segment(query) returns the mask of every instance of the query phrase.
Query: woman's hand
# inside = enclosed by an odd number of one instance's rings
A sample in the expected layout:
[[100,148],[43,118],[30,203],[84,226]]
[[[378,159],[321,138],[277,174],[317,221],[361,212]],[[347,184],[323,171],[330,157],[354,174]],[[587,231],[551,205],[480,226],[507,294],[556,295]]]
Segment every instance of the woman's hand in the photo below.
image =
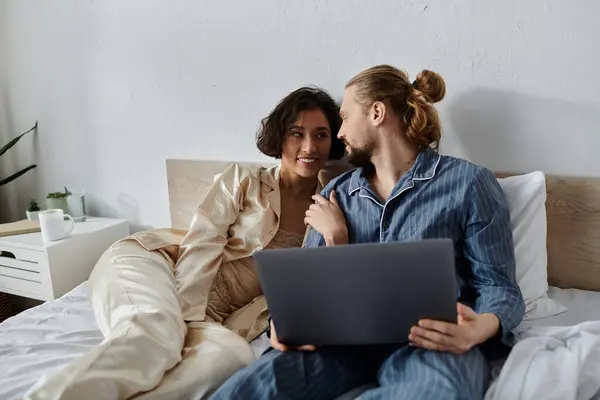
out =
[[274,325],[271,319],[270,326],[270,343],[272,348],[282,352],[286,352],[290,350],[305,351],[313,351],[317,348],[312,345],[307,345],[296,347],[289,347],[279,342],[277,336]]
[[348,231],[344,215],[340,207],[336,197],[335,191],[331,191],[329,200],[319,194],[312,197],[315,202],[306,212],[304,222],[309,225],[323,236],[327,246],[339,245],[348,243]]

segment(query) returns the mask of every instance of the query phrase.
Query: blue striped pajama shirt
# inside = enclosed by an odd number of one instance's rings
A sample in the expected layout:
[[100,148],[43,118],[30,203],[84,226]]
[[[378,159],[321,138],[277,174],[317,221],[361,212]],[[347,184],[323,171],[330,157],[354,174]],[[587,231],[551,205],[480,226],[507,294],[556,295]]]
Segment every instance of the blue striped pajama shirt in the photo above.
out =
[[[382,202],[371,188],[362,168],[350,171],[332,180],[321,193],[327,198],[334,189],[347,223],[350,243],[406,241],[430,238],[450,238],[454,240],[457,270],[457,300],[470,306],[478,313],[493,313],[498,317],[504,338],[521,322],[525,307],[515,276],[515,260],[508,206],[497,180],[488,169],[457,158],[440,155],[430,149],[420,153],[413,167],[397,183],[386,202]],[[331,399],[367,381],[378,380],[379,387],[365,392],[361,398],[368,399],[408,398],[415,399],[482,399],[489,377],[488,362],[479,348],[457,355],[401,346],[370,348],[327,348],[308,353],[267,351],[259,360],[236,374],[216,392],[214,399],[272,399],[279,398],[302,399]],[[324,238],[312,229],[305,242],[306,247],[325,246]]]

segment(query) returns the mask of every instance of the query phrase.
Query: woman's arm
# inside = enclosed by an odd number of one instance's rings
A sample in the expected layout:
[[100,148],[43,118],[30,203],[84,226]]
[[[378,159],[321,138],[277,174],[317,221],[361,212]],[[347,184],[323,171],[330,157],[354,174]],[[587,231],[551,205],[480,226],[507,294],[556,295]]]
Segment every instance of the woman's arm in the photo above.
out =
[[204,319],[209,292],[221,264],[223,251],[228,241],[228,232],[230,227],[237,219],[243,199],[243,188],[247,179],[238,164],[232,164],[220,175],[210,187],[206,196],[199,205],[193,218],[189,231],[181,242],[177,262],[175,266],[175,276],[184,319],[188,321],[200,321]]
[[[323,194],[312,196],[316,203],[311,205],[305,214],[304,222],[312,228],[308,233],[304,243],[304,247],[321,247],[323,244],[328,247],[332,246],[348,244],[349,239],[347,226],[344,214],[337,199],[335,190],[332,189],[327,199]],[[325,189],[322,193],[326,194]]]

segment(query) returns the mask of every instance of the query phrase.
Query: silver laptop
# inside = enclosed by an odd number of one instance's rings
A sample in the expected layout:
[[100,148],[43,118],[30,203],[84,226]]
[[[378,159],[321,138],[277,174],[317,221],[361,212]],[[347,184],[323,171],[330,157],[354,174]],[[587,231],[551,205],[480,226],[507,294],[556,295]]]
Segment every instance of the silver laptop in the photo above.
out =
[[450,239],[432,239],[412,242],[371,243],[329,247],[264,250],[255,253],[254,258],[259,277],[280,342],[290,346],[309,344],[320,346],[327,345],[361,345],[407,343],[410,328],[423,318],[427,318],[457,323],[455,262],[453,244]]

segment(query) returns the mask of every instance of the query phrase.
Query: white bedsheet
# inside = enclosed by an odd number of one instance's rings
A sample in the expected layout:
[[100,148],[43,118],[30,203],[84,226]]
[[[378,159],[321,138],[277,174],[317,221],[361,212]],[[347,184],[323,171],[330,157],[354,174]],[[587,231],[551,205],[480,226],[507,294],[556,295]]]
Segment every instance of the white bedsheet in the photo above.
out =
[[[51,372],[84,353],[101,342],[102,336],[97,327],[91,307],[87,299],[87,285],[84,283],[61,298],[30,309],[0,324],[0,399],[18,399],[44,374]],[[587,320],[600,320],[600,293],[575,290],[563,290],[550,287],[549,296],[564,304],[568,309],[565,313],[542,320],[529,321],[521,327],[538,326],[572,325]],[[268,346],[268,340],[264,334],[252,343],[253,350],[258,357]]]
[[[585,380],[587,374],[595,372],[589,363],[600,366],[600,351],[592,346],[600,344],[600,338],[597,334],[600,324],[600,293],[596,292],[550,287],[548,292],[549,296],[567,307],[567,311],[556,316],[535,320],[525,321],[515,330],[517,342],[507,360],[493,365],[492,374],[494,380],[486,395],[486,400],[518,399],[557,399],[566,400],[592,397],[580,397],[567,395],[569,388],[582,389],[581,393],[592,390],[594,384],[600,384],[600,373],[596,381],[577,381],[578,377]],[[559,391],[554,383],[560,382],[564,391]]]
[[0,399],[5,400],[21,398],[30,387],[45,373],[50,372],[74,359],[100,343],[103,338],[97,327],[92,310],[87,298],[86,284],[84,283],[59,299],[41,304],[3,322],[0,326]]
[[[587,291],[572,289],[562,289],[550,286],[548,292],[549,297],[567,307],[566,312],[550,317],[534,320],[525,321],[515,329],[518,340],[523,339],[524,335],[517,335],[522,332],[534,327],[547,327],[572,326],[587,321],[600,321],[600,292]],[[491,364],[492,372],[491,370],[492,381],[497,380],[504,366],[506,360],[496,360]]]
[[501,400],[505,399],[518,400],[584,400],[600,398],[600,321],[589,321],[570,326],[542,326],[530,327],[519,334],[518,340],[505,363],[498,379],[494,382],[486,393],[485,400]]

